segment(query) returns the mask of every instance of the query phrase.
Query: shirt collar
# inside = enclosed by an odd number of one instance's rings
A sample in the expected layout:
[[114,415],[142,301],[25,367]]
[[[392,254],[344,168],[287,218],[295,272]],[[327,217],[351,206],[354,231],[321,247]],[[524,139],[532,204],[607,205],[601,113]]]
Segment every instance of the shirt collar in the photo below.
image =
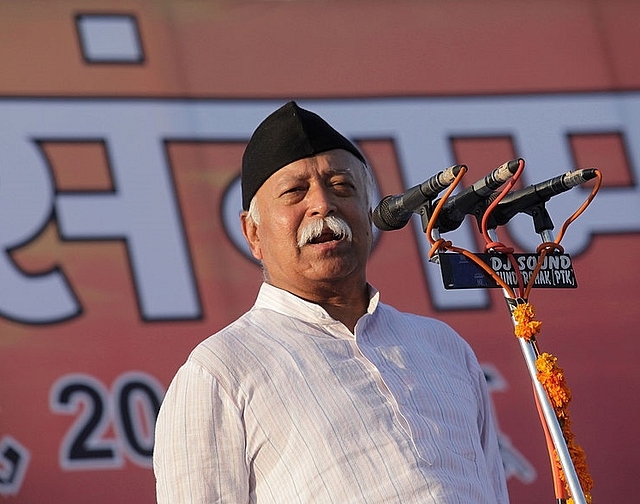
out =
[[[337,324],[341,323],[331,317],[324,308],[317,304],[305,300],[287,291],[264,282],[261,286],[254,307],[257,308],[265,308],[276,311],[285,315],[302,320],[323,324]],[[369,303],[366,315],[371,315],[376,311],[379,301],[379,291],[369,284],[367,284],[369,292]]]

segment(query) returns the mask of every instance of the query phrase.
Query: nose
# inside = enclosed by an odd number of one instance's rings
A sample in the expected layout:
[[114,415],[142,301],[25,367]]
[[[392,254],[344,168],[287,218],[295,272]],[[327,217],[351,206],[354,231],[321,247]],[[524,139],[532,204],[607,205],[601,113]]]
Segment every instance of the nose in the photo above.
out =
[[309,216],[322,217],[328,216],[335,212],[336,208],[333,196],[327,188],[320,184],[316,184],[309,188],[307,195],[308,203],[308,212]]

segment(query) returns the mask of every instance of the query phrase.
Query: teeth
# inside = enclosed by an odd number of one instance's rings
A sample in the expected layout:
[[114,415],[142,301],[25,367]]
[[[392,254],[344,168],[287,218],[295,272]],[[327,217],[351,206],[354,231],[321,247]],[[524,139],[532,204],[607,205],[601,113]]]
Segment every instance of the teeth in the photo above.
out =
[[352,233],[350,228],[346,222],[338,217],[334,216],[327,217],[310,223],[301,229],[298,239],[298,246],[302,248],[305,244],[316,243],[320,243],[332,241],[340,241],[344,240],[348,242],[352,241]]
[[329,241],[336,239],[334,235],[321,235],[312,240],[313,243],[321,243]]
[[328,232],[320,235],[316,237],[311,240],[311,243],[322,243],[334,240],[340,240],[341,238],[340,236],[334,233]]

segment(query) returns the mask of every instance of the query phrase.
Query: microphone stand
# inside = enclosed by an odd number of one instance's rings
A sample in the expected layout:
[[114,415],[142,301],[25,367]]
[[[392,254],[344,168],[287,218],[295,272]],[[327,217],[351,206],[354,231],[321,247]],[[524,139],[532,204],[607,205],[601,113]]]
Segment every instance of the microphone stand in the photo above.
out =
[[[536,365],[536,361],[540,353],[534,336],[528,339],[518,337],[519,344],[532,382],[536,403],[544,431],[553,473],[556,504],[567,504],[568,498],[566,490],[556,463],[556,454],[561,467],[574,504],[588,504],[583,491],[558,418],[543,384],[539,381]],[[553,242],[553,224],[544,203],[539,203],[523,211],[532,216],[536,232],[541,236],[543,243]],[[519,297],[511,297],[507,290],[503,288],[503,293],[509,309],[514,327],[517,323],[513,315],[513,310],[520,304],[527,303],[526,299]],[[432,202],[428,202],[419,209],[424,232],[429,231],[428,223],[434,211]],[[436,242],[441,239],[439,229],[431,228],[431,237]],[[494,242],[498,241],[495,229],[488,229],[489,236]],[[438,254],[432,256],[432,262],[439,262]],[[536,279],[531,278],[532,284]],[[480,218],[478,213],[475,218]]]
[[[554,449],[561,464],[574,504],[587,504],[580,482],[557,416],[546,391],[537,376],[536,361],[540,354],[534,335],[529,340],[522,338],[517,338],[531,379],[537,404],[547,441],[554,479],[554,485],[558,504],[563,504],[567,502],[562,481],[559,481],[559,475],[555,467]],[[541,236],[543,243],[552,242],[553,238],[552,230],[554,226],[543,202],[524,211],[533,217],[536,232]],[[511,313],[518,304],[526,303],[527,299],[519,298],[513,299],[503,290],[507,304]],[[497,237],[495,229],[489,229],[489,234],[493,240],[497,242]],[[515,327],[516,321],[512,316],[512,321]],[[551,442],[549,446],[549,437]]]

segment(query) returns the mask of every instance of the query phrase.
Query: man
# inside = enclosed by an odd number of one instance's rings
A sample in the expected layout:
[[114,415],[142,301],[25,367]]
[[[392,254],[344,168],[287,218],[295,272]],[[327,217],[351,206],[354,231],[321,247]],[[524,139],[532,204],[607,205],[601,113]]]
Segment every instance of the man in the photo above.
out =
[[467,503],[508,503],[505,480],[483,374],[469,346],[450,328],[437,320],[401,313],[379,301],[379,293],[367,283],[365,270],[372,243],[371,210],[372,178],[361,151],[317,115],[291,101],[267,117],[253,133],[242,159],[242,230],[254,257],[261,262],[265,278],[254,306],[238,320],[198,345],[170,384],[157,421],[154,460],[159,503]]

